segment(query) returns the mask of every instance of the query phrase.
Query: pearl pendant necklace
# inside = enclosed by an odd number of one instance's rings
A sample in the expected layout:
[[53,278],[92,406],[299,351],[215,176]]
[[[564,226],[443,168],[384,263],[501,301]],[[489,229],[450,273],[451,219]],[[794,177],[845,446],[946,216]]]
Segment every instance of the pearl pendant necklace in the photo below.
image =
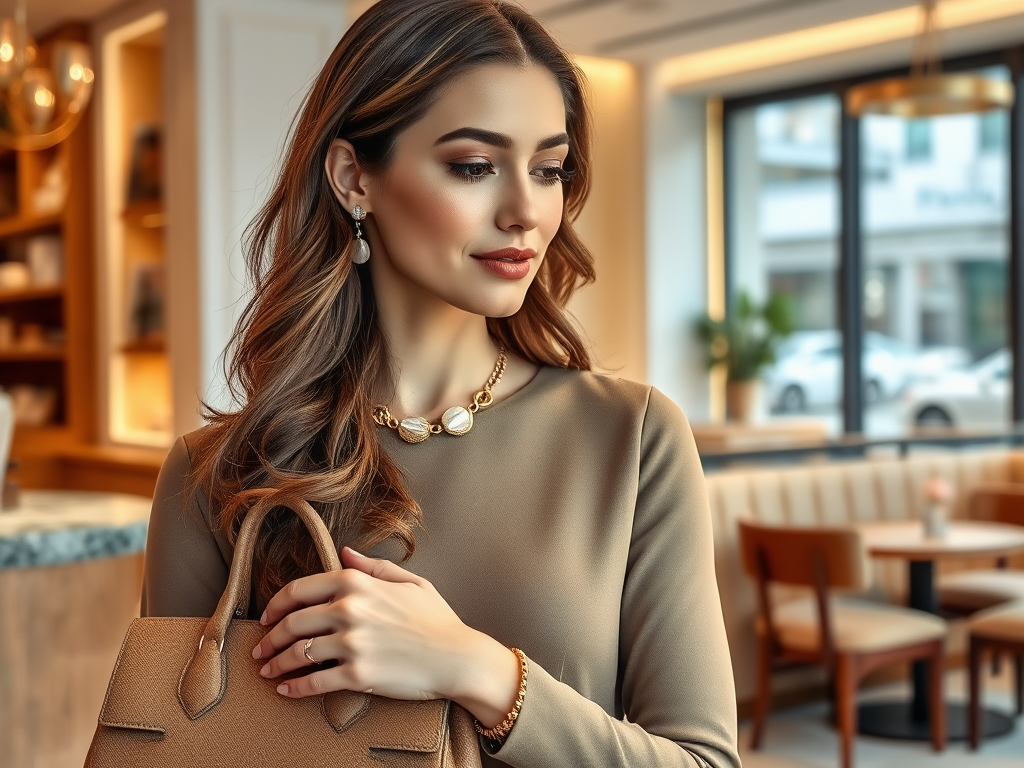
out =
[[399,421],[392,416],[387,406],[378,404],[373,410],[373,419],[377,424],[396,430],[401,438],[407,443],[418,443],[427,439],[430,435],[445,432],[456,437],[468,433],[473,425],[473,415],[493,402],[491,390],[499,381],[505,369],[507,358],[504,346],[499,343],[499,354],[494,368],[482,389],[474,393],[468,407],[452,406],[444,412],[439,423],[431,424],[426,418],[419,416],[408,417]]

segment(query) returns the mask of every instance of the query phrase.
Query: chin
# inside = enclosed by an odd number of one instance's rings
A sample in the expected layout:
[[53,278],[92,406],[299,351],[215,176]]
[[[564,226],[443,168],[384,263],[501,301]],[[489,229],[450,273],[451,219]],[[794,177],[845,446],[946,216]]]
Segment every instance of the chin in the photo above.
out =
[[486,317],[497,318],[512,316],[521,309],[525,299],[527,285],[523,288],[512,291],[508,289],[476,293],[470,297],[465,297],[466,301],[451,302],[465,311]]

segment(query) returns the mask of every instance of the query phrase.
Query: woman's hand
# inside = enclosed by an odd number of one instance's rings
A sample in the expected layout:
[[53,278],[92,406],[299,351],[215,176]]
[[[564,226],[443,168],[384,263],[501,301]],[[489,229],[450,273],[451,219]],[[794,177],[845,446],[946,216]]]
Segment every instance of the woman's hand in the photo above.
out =
[[[273,627],[252,652],[255,659],[268,659],[260,674],[270,679],[310,666],[311,673],[282,682],[277,691],[295,699],[337,690],[363,691],[403,700],[449,698],[467,708],[486,727],[499,723],[511,706],[518,690],[519,662],[513,653],[493,639],[466,626],[429,582],[389,561],[365,557],[346,547],[341,551],[343,570],[309,576],[290,582],[271,599],[260,623]],[[308,653],[318,662],[337,660],[339,665],[323,669],[309,661],[304,652],[308,639],[314,638]]]

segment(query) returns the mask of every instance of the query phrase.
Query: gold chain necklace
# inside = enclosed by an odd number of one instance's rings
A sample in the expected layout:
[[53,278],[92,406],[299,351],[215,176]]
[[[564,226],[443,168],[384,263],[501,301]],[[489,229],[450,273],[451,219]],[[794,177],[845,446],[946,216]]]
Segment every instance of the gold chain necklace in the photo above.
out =
[[474,393],[468,407],[452,406],[444,412],[439,423],[432,424],[426,418],[419,416],[409,417],[399,421],[392,416],[387,406],[378,404],[373,410],[373,419],[377,424],[397,430],[400,437],[406,442],[415,443],[424,441],[432,434],[438,434],[443,431],[455,436],[466,434],[473,427],[473,414],[493,403],[491,390],[499,381],[505,369],[507,358],[504,346],[499,343],[499,352],[495,366],[482,389]]

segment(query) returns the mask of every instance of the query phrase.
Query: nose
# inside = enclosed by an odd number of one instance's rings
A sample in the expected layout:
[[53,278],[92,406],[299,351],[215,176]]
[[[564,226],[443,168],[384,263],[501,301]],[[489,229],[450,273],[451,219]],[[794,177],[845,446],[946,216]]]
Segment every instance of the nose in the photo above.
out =
[[537,195],[537,186],[525,170],[520,173],[506,175],[506,182],[503,187],[496,218],[496,225],[503,230],[518,228],[528,232],[538,226],[539,218]]

